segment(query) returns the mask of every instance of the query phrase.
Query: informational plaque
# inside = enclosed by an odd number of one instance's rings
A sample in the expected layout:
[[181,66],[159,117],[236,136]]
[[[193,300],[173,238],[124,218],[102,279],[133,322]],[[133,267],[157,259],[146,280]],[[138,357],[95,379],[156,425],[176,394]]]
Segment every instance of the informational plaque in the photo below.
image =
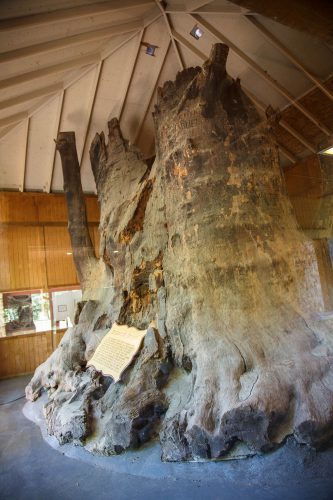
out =
[[125,369],[129,366],[140,347],[147,330],[139,330],[133,327],[129,327],[125,325],[119,325],[114,323],[111,329],[103,338],[101,342],[98,346],[92,358],[88,361],[87,366],[93,366],[96,370],[100,371],[105,375],[111,376],[115,382],[119,381],[121,376]]

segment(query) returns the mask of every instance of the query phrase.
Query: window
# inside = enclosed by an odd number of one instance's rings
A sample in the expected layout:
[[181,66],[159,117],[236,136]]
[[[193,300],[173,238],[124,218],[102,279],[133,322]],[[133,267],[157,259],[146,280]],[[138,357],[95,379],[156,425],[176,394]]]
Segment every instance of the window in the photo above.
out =
[[64,289],[54,289],[47,292],[40,290],[19,291],[7,292],[0,295],[0,336],[6,336],[55,330],[69,327],[73,325],[77,302],[82,301],[82,291],[75,287]]
[[54,327],[65,328],[69,327],[73,325],[76,308],[77,303],[82,300],[82,291],[79,289],[72,289],[68,290],[56,290],[51,292],[53,313],[53,317]]

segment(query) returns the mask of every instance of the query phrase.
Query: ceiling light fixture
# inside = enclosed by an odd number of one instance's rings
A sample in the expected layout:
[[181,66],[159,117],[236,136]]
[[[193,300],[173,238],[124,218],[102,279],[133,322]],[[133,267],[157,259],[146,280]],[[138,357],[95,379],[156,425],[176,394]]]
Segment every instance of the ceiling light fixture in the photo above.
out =
[[190,32],[191,35],[197,40],[199,40],[203,35],[203,31],[196,25],[195,25]]
[[319,152],[319,154],[324,155],[328,155],[333,156],[333,146],[330,146],[326,148]]
[[146,47],[146,54],[151,56],[155,56],[155,49],[159,47],[145,42],[142,42],[142,45]]

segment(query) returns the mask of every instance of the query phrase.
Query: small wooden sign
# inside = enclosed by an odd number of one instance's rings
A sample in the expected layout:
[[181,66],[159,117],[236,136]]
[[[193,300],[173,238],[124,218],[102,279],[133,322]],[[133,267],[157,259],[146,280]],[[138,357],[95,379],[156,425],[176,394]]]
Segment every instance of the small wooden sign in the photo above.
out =
[[103,338],[91,359],[88,361],[87,366],[93,366],[96,370],[101,371],[104,375],[111,376],[115,382],[119,381],[124,370],[129,366],[138,350],[139,350],[143,339],[146,334],[147,330],[139,330],[133,327],[129,327],[126,325],[119,325],[114,323],[111,329]]

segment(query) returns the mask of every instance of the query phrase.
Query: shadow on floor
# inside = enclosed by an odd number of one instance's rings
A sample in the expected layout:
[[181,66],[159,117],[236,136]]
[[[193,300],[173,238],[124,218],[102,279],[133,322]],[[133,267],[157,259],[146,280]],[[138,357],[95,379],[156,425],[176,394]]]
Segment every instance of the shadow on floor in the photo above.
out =
[[[0,500],[107,500],[148,500],[152,499],[165,500],[324,500],[333,500],[333,449],[317,453],[290,440],[283,448],[272,454],[239,461],[221,462],[217,464],[180,464],[178,469],[181,473],[151,478],[149,472],[140,476],[102,468],[95,464],[74,460],[51,448],[43,439],[39,428],[23,416],[22,410],[25,400],[19,399],[11,403],[0,406]],[[22,395],[29,376],[0,381],[0,401],[8,401]],[[142,470],[150,465],[142,461]],[[135,454],[140,461],[140,451]],[[130,462],[126,470],[131,471]],[[120,460],[126,461],[125,455]],[[160,467],[157,462],[154,467]]]

